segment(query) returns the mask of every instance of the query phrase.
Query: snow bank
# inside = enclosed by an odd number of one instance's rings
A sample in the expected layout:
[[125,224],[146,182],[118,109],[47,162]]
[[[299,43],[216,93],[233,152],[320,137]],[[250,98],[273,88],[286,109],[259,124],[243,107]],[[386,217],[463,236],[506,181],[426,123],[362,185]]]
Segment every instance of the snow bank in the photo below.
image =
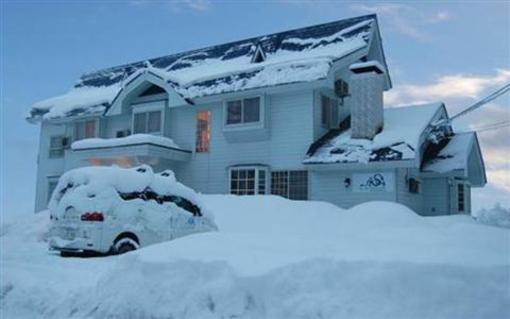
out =
[[476,220],[482,223],[489,225],[497,226],[506,228],[510,228],[510,208],[506,208],[502,207],[498,202],[493,208],[489,209],[483,209],[477,212],[475,216]]
[[45,253],[44,247],[29,239],[25,241],[14,232],[7,232],[11,245],[31,247],[32,250],[9,249],[2,257],[0,268],[7,279],[3,285],[2,309],[7,317],[26,318],[328,318],[446,318],[503,318],[510,310],[510,301],[508,287],[510,244],[508,230],[486,226],[458,216],[421,217],[399,204],[380,202],[366,203],[347,210],[322,202],[291,201],[273,196],[200,195],[203,204],[214,212],[220,232],[194,235],[148,247],[127,255],[95,259],[63,259]]
[[181,149],[173,140],[167,137],[151,135],[149,134],[134,134],[126,137],[105,139],[99,138],[92,138],[80,140],[72,143],[71,148],[75,150],[93,148],[102,148],[109,147],[124,146],[136,144],[153,144],[171,148]]

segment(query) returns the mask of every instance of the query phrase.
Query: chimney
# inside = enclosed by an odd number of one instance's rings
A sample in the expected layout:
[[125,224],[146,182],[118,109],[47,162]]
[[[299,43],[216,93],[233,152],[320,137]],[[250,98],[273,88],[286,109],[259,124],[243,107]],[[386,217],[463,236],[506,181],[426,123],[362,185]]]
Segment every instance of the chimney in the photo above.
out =
[[367,61],[369,62],[357,63],[350,65],[351,75],[351,137],[357,139],[373,139],[377,133],[381,131],[383,127],[383,101],[384,79],[384,68],[378,61]]

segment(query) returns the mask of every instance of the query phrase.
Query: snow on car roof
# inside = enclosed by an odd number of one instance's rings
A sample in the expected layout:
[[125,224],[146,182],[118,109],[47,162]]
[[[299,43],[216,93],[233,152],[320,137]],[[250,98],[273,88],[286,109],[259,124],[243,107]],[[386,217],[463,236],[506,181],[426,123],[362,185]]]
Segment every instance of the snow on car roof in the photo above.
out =
[[[357,50],[366,47],[370,40],[376,19],[376,15],[368,15],[248,39],[142,61],[98,71],[83,75],[75,86],[66,94],[35,103],[30,112],[29,119],[51,119],[89,114],[103,114],[122,89],[128,78],[147,69],[154,71],[173,87],[178,94],[187,99],[260,87],[317,80],[326,77],[333,62]],[[253,58],[258,51],[262,51],[265,57],[264,61],[256,63]]]
[[64,193],[69,189],[75,189],[80,186],[87,185],[87,191],[92,191],[96,193],[113,189],[120,193],[127,193],[140,192],[149,189],[160,195],[173,195],[180,196],[194,202],[198,202],[198,197],[195,191],[177,181],[173,172],[169,170],[159,173],[154,173],[151,167],[147,165],[140,165],[142,166],[131,168],[123,168],[115,166],[98,166],[84,167],[71,170],[62,175],[54,192],[50,204],[50,209],[56,205]]
[[311,147],[307,156],[303,162],[307,164],[338,163],[366,163],[376,161],[403,160],[415,158],[415,152],[419,148],[420,136],[443,104],[438,102],[429,104],[389,108],[384,108],[384,127],[382,131],[375,136],[373,140],[351,138],[351,129],[341,130],[333,130],[326,140],[321,141],[321,147]]

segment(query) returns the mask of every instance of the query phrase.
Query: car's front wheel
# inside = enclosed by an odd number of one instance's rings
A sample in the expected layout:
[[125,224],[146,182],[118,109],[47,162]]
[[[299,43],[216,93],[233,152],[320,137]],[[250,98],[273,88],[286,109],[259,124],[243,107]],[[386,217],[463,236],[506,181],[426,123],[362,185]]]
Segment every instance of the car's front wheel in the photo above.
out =
[[123,237],[121,238],[116,240],[114,244],[112,249],[114,254],[122,254],[135,250],[139,248],[139,245],[137,241],[132,238],[128,237]]

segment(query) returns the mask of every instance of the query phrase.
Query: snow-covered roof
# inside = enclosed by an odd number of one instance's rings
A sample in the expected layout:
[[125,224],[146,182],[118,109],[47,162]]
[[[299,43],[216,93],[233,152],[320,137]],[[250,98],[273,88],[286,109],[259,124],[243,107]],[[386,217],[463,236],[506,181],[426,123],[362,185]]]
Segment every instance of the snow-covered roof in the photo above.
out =
[[[185,99],[191,99],[204,96],[268,86],[312,81],[326,78],[333,62],[368,45],[375,27],[376,15],[367,15],[319,25],[277,33],[166,56],[111,68],[83,75],[75,86],[66,94],[39,102],[33,105],[29,119],[52,119],[86,114],[103,113],[112,103],[130,77],[149,68],[160,77]],[[253,57],[258,50],[263,50],[265,60],[254,64]]]
[[364,163],[380,161],[403,160],[414,159],[416,152],[420,146],[420,137],[438,111],[444,105],[441,103],[430,103],[432,104],[417,105],[404,107],[384,108],[384,126],[381,132],[375,136],[373,140],[351,138],[351,128],[332,130],[321,139],[312,144],[304,161],[305,164],[346,163]]
[[143,144],[150,144],[176,149],[181,149],[173,140],[167,137],[151,135],[149,134],[134,134],[126,137],[105,139],[99,138],[91,138],[77,141],[72,143],[71,147],[73,150],[77,150],[95,148],[105,148],[121,146],[125,146]]
[[472,149],[473,143],[476,138],[474,132],[466,132],[468,133],[456,134],[450,137],[444,144],[444,145],[434,157],[424,163],[423,167],[423,171],[427,171],[441,173],[462,169],[465,169],[467,165],[468,157]]

